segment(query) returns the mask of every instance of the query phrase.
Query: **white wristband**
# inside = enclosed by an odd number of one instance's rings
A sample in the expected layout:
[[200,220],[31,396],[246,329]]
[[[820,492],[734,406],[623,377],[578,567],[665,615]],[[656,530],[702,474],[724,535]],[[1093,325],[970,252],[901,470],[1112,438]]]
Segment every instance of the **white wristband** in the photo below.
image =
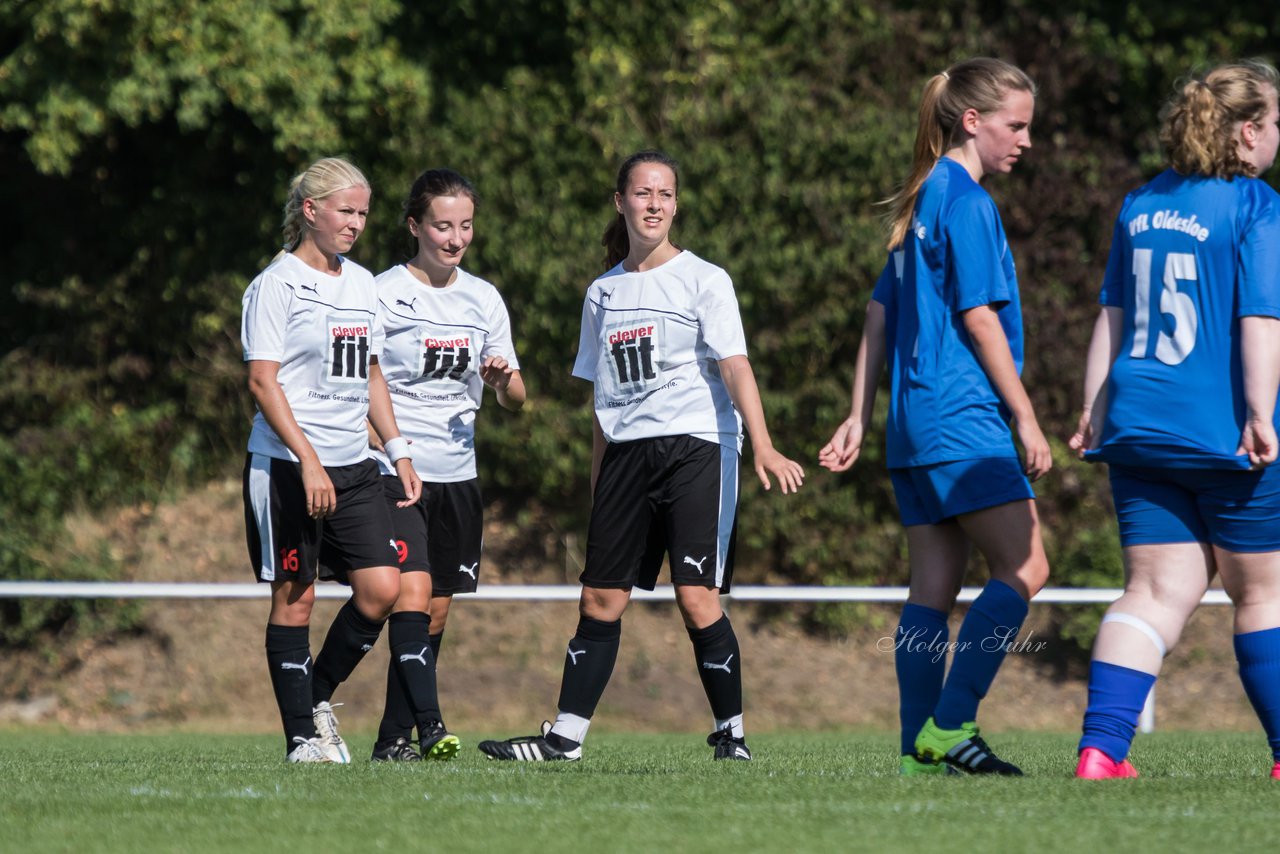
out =
[[396,437],[384,442],[383,449],[393,465],[401,459],[411,458],[411,454],[408,441],[402,437]]

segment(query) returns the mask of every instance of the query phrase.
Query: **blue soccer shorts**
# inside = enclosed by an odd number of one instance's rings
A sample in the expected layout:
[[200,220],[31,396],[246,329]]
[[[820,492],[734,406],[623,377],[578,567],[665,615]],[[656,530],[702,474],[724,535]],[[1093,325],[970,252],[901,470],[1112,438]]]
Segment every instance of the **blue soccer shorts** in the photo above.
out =
[[1192,542],[1209,543],[1231,552],[1258,553],[1280,550],[1280,466],[1273,465],[1259,471],[1143,467],[1112,464],[1109,469],[1122,546]]
[[1034,493],[1017,457],[998,457],[938,463],[930,465],[890,469],[890,475],[903,526],[937,524],[960,515],[1016,501],[1034,499]]

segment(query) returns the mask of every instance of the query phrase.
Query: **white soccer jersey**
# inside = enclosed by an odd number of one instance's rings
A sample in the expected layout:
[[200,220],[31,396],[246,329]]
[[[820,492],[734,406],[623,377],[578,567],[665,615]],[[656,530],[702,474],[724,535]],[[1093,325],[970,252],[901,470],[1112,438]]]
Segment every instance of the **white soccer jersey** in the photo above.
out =
[[[368,370],[370,359],[382,353],[383,333],[376,315],[376,288],[369,270],[342,258],[341,274],[334,277],[314,269],[287,253],[264,269],[250,284],[243,297],[242,340],[245,361],[260,360],[280,363],[277,377],[296,420],[325,467],[355,464],[367,457]],[[298,461],[258,411],[255,417],[247,449],[251,452]]]
[[724,270],[684,250],[668,262],[645,272],[628,272],[619,264],[594,282],[585,296],[579,349],[572,375],[593,382],[595,411],[606,438],[614,442],[673,435],[690,435],[741,450],[742,423],[719,373],[717,360],[746,354],[745,338],[732,281]]
[[[475,412],[481,407],[484,386],[478,370],[485,358],[497,355],[518,371],[507,309],[497,289],[490,283],[459,269],[452,285],[434,288],[419,281],[404,265],[398,265],[377,276],[379,318],[385,329],[386,341],[380,364],[390,390],[400,433],[412,441],[410,448],[418,477],[431,482],[458,482],[477,477],[474,447]],[[395,473],[384,453],[375,453],[385,475]]]

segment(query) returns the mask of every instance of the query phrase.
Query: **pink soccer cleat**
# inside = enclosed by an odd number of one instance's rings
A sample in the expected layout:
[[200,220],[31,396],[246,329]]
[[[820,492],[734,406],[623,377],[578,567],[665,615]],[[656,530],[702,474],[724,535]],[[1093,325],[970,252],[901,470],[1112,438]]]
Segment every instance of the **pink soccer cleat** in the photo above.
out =
[[1276,761],[1276,762],[1271,771],[1270,775],[1271,779],[1280,780],[1280,761]]
[[[1075,775],[1077,779],[1137,778],[1139,774],[1132,764],[1126,759],[1120,762],[1115,761],[1097,748],[1090,747],[1084,749],[1081,753]],[[1280,770],[1280,762],[1276,767]]]

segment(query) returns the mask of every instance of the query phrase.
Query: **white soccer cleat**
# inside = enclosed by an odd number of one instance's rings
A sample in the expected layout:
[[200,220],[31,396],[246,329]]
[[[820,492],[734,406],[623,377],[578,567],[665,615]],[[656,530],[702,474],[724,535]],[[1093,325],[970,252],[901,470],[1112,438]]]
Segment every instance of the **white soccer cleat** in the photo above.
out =
[[332,704],[323,700],[313,708],[313,720],[318,736],[316,740],[332,762],[340,764],[350,764],[351,756],[346,744],[338,733],[338,724],[333,709],[343,704]]
[[323,747],[319,738],[308,739],[300,736],[294,736],[293,741],[297,746],[286,756],[286,763],[320,763],[331,764],[333,761]]

